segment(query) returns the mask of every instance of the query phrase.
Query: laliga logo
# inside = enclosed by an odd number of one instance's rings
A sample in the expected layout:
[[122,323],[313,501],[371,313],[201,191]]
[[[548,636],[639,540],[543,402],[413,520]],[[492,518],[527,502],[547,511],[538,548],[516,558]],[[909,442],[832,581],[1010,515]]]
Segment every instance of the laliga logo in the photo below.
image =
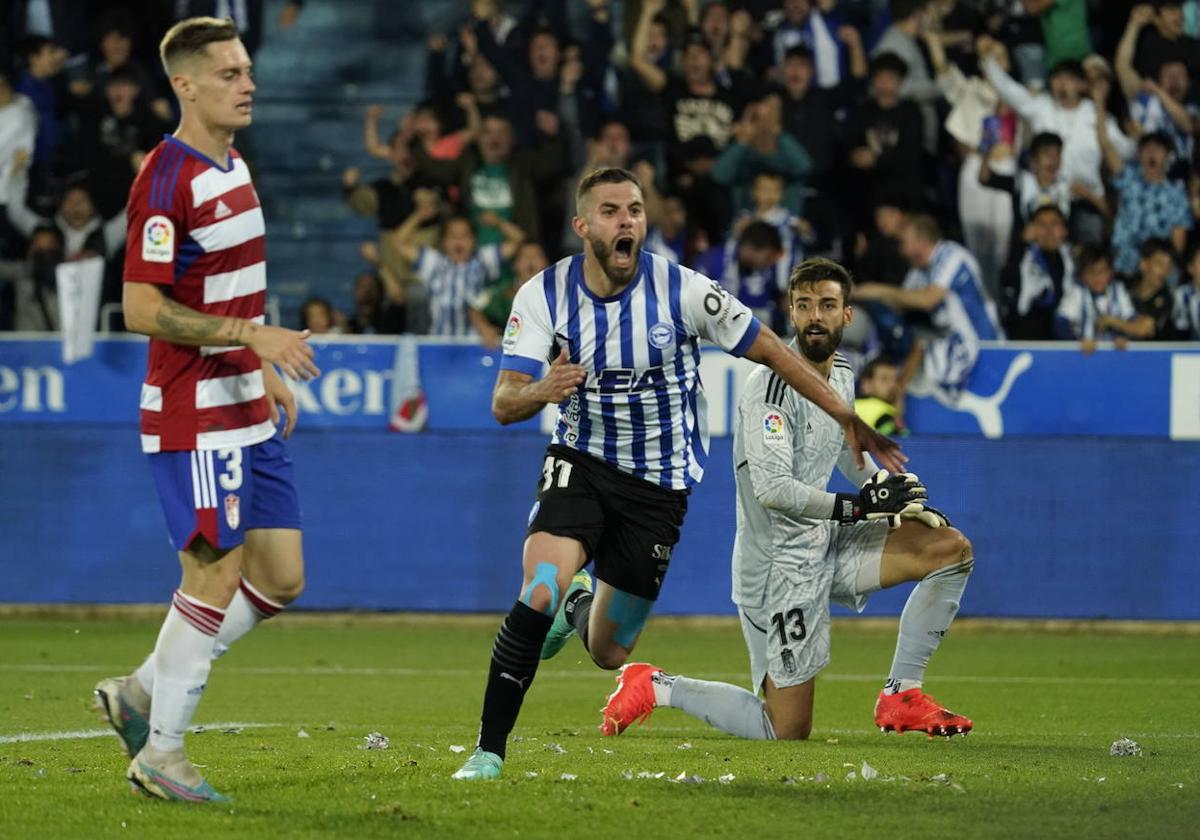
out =
[[781,415],[774,413],[770,413],[764,419],[764,430],[770,434],[777,434],[783,431],[783,421]]
[[161,222],[154,222],[147,226],[146,233],[147,238],[150,244],[157,246],[165,245],[170,240],[170,232],[166,224]]
[[522,326],[520,316],[516,314],[512,314],[507,324],[504,336],[504,341],[513,341],[518,336]]

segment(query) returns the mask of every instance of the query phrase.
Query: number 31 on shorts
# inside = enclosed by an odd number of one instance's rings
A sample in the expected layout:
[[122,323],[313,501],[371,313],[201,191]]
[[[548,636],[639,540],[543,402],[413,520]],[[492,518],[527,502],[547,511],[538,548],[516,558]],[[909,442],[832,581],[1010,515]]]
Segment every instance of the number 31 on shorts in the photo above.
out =
[[[569,483],[573,466],[570,462],[547,455],[544,461],[542,491],[549,490],[553,484],[559,488],[566,488]],[[555,474],[557,470],[557,481],[555,481]]]

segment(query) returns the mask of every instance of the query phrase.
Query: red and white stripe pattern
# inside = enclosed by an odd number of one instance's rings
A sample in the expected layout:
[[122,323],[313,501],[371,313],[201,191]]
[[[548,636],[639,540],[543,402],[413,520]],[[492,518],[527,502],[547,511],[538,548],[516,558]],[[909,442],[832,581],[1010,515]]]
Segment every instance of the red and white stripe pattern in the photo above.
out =
[[[167,138],[149,155],[130,192],[125,281],[169,285],[168,295],[183,305],[209,315],[241,318],[263,324],[266,298],[265,221],[246,163],[233,151],[224,169],[174,138]],[[152,338],[141,408],[143,452],[203,450],[251,446],[274,435],[261,373],[262,362],[247,346],[184,346]],[[154,234],[161,243],[163,218],[174,228],[168,239],[175,255],[172,262],[160,262],[155,249],[144,250],[143,237]]]
[[263,621],[276,615],[283,609],[284,605],[273,602],[256,589],[244,577],[240,579],[239,587],[251,606]]
[[189,624],[204,634],[215,637],[219,630],[225,616],[225,611],[211,606],[192,598],[176,589],[173,598],[172,605]]

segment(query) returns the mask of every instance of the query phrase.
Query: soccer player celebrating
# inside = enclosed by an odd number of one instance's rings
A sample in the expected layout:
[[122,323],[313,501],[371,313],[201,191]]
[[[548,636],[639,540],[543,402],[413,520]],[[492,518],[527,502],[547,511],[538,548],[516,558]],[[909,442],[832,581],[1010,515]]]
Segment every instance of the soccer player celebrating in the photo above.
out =
[[132,758],[126,775],[134,789],[165,800],[223,801],[183,753],[183,736],[206,684],[212,661],[257,624],[297,597],[303,585],[301,517],[288,450],[276,431],[281,407],[287,418],[282,437],[289,436],[296,422],[296,403],[274,367],[303,380],[319,375],[305,333],[264,325],[266,276],[263,215],[245,163],[232,147],[234,132],[250,124],[254,88],[250,60],[232,21],[196,17],[176,24],[161,41],[161,59],[181,107],[180,126],[148,155],[132,187],[127,209],[129,230],[124,271],[124,313],[128,329],[150,336],[148,372],[140,397],[142,439],[183,575],[151,655],[134,675],[101,681],[95,698]]
[[[493,412],[502,425],[531,418],[548,405],[558,405],[557,425],[541,468],[523,556],[524,578],[519,597],[504,620],[494,643],[477,748],[453,778],[488,779],[500,777],[508,738],[541,659],[554,655],[575,632],[600,668],[620,668],[633,649],[662,584],[686,513],[688,490],[702,479],[708,446],[705,397],[699,378],[700,338],[764,364],[833,418],[860,463],[862,450],[874,453],[889,467],[898,470],[903,460],[897,445],[868,428],[830,385],[716,282],[643,249],[646,232],[643,193],[634,174],[619,168],[602,168],[585,175],[578,186],[574,231],[584,242],[584,253],[563,259],[523,285],[514,300],[503,343],[503,357],[493,397]],[[598,583],[593,596],[590,577],[580,570],[592,561]],[[548,360],[549,372],[536,380]]]
[[[869,462],[856,467],[841,429],[804,396],[790,390],[776,372],[760,367],[747,379],[735,419],[734,457],[737,492],[737,529],[733,560],[733,590],[750,656],[752,684],[766,699],[737,686],[671,675],[643,662],[625,666],[603,712],[602,733],[615,736],[662,705],[678,708],[726,732],[748,739],[806,739],[811,731],[815,677],[830,659],[829,601],[834,601],[861,611],[872,591],[918,580],[902,613],[892,670],[875,708],[875,723],[884,731],[924,731],[931,736],[967,733],[973,722],[945,709],[921,690],[926,667],[955,615],[974,561],[970,542],[925,501],[925,490],[912,474],[888,475]],[[810,366],[850,404],[855,384],[849,363],[836,351],[844,328],[852,321],[850,274],[839,264],[820,258],[803,261],[790,277],[790,313],[798,335],[794,342]],[[857,494],[835,494],[824,491],[835,464],[861,491]]]

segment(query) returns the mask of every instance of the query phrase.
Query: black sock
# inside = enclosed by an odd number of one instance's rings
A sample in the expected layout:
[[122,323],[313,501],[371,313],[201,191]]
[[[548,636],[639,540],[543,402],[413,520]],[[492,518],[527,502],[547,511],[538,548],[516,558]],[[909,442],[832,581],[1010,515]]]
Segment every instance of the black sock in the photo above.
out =
[[541,648],[552,622],[552,617],[543,614],[518,601],[503,622],[495,640],[483,708],[478,746],[503,758],[506,751],[506,741],[517,719],[524,697],[534,678],[540,659]]
[[564,614],[568,623],[574,627],[585,648],[588,649],[588,632],[590,611],[593,600],[593,593],[581,589],[569,596],[564,606]]

